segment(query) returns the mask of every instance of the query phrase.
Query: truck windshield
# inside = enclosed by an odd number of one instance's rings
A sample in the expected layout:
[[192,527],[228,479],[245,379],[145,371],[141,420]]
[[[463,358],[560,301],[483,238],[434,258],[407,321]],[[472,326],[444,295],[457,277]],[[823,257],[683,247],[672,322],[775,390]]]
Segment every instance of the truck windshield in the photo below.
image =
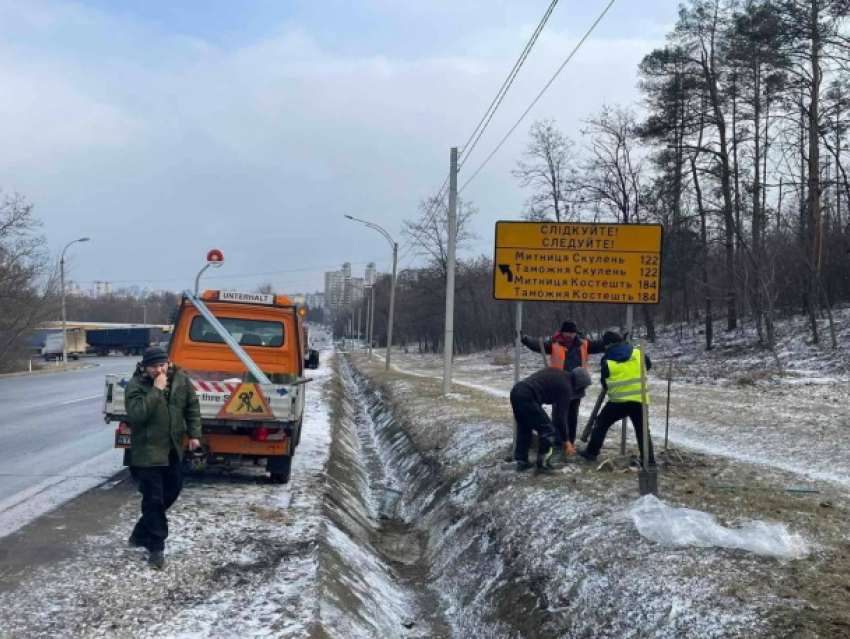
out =
[[[284,345],[284,328],[281,322],[218,317],[219,321],[241,346],[280,347]],[[223,343],[225,342],[205,318],[198,316],[193,319],[190,330],[190,339],[195,342],[212,343]]]

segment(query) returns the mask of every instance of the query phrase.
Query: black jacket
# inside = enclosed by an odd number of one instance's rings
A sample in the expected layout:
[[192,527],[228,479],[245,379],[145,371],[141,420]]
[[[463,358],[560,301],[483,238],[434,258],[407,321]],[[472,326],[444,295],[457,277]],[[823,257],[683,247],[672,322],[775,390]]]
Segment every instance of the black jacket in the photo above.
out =
[[[628,343],[623,342],[613,345],[606,351],[601,361],[601,379],[603,387],[607,388],[606,380],[610,375],[610,371],[607,363],[610,359],[615,362],[626,362],[632,355],[635,346]],[[647,371],[651,370],[652,363],[648,355],[644,353],[645,366]]]
[[552,367],[548,367],[540,370],[520,382],[530,387],[540,405],[547,404],[553,406],[552,421],[556,428],[566,425],[569,406],[573,396],[571,377],[569,373]]
[[[587,340],[578,334],[573,341],[572,347],[567,351],[565,365],[565,370],[571,371],[573,369],[581,366],[581,345],[583,341],[587,341],[588,345],[588,355],[602,353],[606,350],[601,340]],[[538,341],[532,339],[527,336],[523,336],[522,341],[523,345],[533,351],[539,353],[540,351],[540,346]],[[551,355],[553,342],[556,341],[552,338],[543,341],[543,347],[546,353]]]

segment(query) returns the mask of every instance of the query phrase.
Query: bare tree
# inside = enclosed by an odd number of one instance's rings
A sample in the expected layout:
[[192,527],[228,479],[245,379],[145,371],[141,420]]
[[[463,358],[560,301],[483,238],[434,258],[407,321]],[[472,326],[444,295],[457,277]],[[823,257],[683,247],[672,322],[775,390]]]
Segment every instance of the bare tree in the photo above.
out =
[[55,268],[51,268],[46,250],[44,238],[36,234],[39,223],[33,214],[33,205],[27,202],[19,195],[1,197],[0,203],[0,368],[11,368],[25,332],[46,319],[56,310],[57,274]]
[[[416,220],[404,220],[402,234],[406,236],[412,249],[429,259],[430,265],[438,269],[444,280],[447,273],[448,251],[448,208],[446,200],[435,196],[421,203],[419,208],[421,216]],[[470,228],[471,220],[477,212],[472,203],[458,199],[457,210],[457,242],[456,247],[458,251],[468,247],[470,241],[477,238]]]
[[522,188],[531,188],[534,192],[526,202],[525,218],[532,221],[542,221],[553,220],[557,222],[567,221],[570,213],[570,206],[567,199],[571,191],[569,181],[574,172],[574,143],[556,128],[554,121],[546,120],[533,123],[529,133],[530,139],[522,159],[517,162],[517,167],[512,173]]

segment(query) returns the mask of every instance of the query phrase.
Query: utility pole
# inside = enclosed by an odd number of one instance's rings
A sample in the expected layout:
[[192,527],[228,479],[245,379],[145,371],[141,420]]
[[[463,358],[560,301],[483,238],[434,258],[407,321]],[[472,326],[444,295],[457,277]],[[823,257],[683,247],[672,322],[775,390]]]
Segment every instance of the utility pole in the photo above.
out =
[[369,319],[371,311],[371,300],[368,289],[368,285],[364,289],[364,299],[366,303],[366,315],[364,328],[365,336],[365,340],[361,339],[361,345],[365,353],[368,353],[369,327]]
[[375,285],[372,283],[370,294],[371,299],[369,321],[369,336],[368,355],[370,362],[372,358],[372,354],[374,335],[375,297]]
[[442,394],[446,395],[451,392],[454,325],[455,264],[456,254],[457,219],[457,171],[458,151],[457,147],[452,147],[450,154],[450,176],[448,222],[447,261],[446,306],[444,343],[444,368]]

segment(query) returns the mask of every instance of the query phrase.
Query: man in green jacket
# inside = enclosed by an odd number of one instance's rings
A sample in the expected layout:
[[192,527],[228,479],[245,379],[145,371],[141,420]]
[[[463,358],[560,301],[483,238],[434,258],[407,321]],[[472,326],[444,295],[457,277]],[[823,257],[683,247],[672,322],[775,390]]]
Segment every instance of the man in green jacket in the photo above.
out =
[[199,401],[187,375],[178,367],[170,363],[165,349],[155,346],[145,350],[142,360],[125,390],[125,403],[132,434],[131,462],[142,495],[141,516],[129,539],[129,545],[148,548],[150,565],[158,570],[164,566],[164,551],[168,530],[166,512],[175,502],[182,488],[182,459],[184,451],[184,436],[188,433],[188,450],[200,448],[201,426]]

